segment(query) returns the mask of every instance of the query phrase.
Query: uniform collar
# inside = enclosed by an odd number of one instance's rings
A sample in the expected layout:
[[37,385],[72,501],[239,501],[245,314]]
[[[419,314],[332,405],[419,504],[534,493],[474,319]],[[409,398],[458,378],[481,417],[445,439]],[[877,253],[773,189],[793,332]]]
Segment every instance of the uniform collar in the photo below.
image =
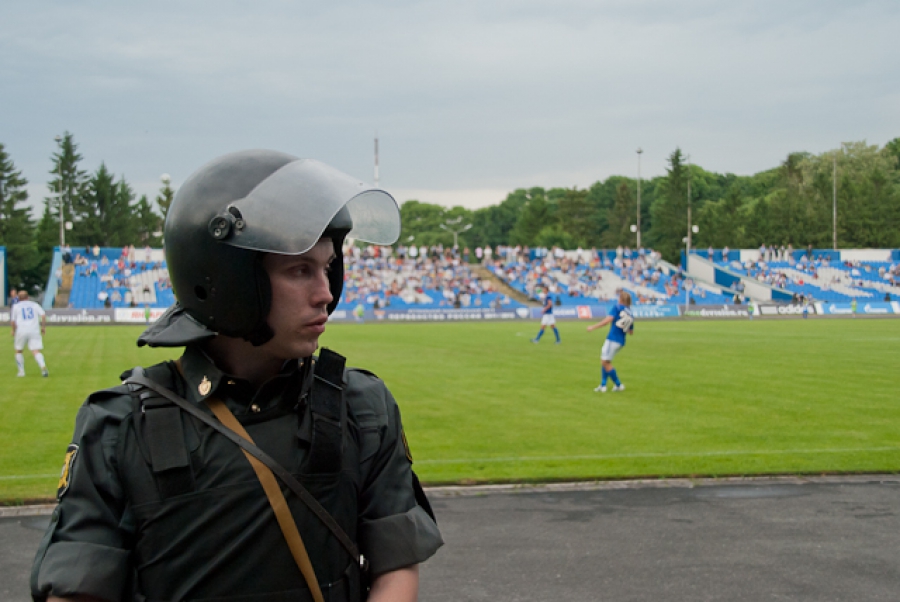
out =
[[299,395],[301,380],[310,371],[303,368],[310,363],[308,357],[304,360],[290,360],[285,363],[279,373],[265,382],[257,389],[248,381],[223,371],[217,367],[212,359],[197,345],[188,345],[181,359],[181,370],[184,380],[187,399],[200,405],[208,397],[215,396],[224,401],[235,414],[258,413],[271,409],[279,403],[287,390],[295,388],[288,385],[295,384]]

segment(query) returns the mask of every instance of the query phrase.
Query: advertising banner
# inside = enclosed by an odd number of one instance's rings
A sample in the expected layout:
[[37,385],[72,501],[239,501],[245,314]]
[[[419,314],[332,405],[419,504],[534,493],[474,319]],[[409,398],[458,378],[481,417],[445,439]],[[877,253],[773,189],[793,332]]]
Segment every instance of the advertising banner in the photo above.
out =
[[684,316],[689,317],[712,318],[749,318],[750,314],[748,306],[744,305],[694,305],[683,311]]
[[[795,304],[789,305],[761,305],[759,308],[759,313],[764,316],[801,316],[805,313],[803,305]],[[817,304],[811,304],[807,306],[806,313],[811,314],[822,313],[818,311]]]
[[[868,315],[889,315],[899,313],[896,307],[898,302],[858,302],[856,312],[857,314]],[[825,315],[849,315],[853,313],[851,304],[847,303],[816,303],[818,312]]]
[[[614,303],[611,302],[607,304],[577,305],[554,306],[554,316],[559,319],[601,319],[607,316]],[[637,319],[668,318],[680,316],[680,307],[676,305],[633,305],[631,308],[633,316]],[[541,318],[542,312],[541,308],[530,308],[530,318],[536,320]]]
[[115,321],[123,323],[147,323],[156,321],[166,310],[166,308],[136,308],[115,308]]
[[471,309],[444,309],[422,310],[365,310],[361,316],[352,311],[337,310],[330,316],[329,321],[341,322],[358,321],[356,322],[373,321],[395,322],[456,321],[508,320],[527,319],[529,315],[527,308],[493,310],[488,308]]
[[[46,320],[48,324],[67,324],[65,323],[78,324],[114,323],[113,311],[111,309],[97,310],[57,309],[46,310]],[[8,309],[0,310],[0,323],[9,323],[11,316],[11,311]]]

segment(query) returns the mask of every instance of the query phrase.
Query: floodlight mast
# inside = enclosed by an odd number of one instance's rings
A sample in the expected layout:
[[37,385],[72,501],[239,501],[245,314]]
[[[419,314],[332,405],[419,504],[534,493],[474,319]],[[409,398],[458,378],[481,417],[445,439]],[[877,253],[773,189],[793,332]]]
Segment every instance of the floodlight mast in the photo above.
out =
[[462,220],[462,216],[448,220],[444,224],[440,224],[439,227],[452,233],[454,237],[454,243],[453,248],[458,250],[458,235],[472,228],[472,224],[468,224],[458,229],[450,226],[457,226]]
[[377,132],[376,131],[374,142],[374,184],[377,189],[379,186],[379,144]]
[[837,153],[834,154],[833,161],[833,249],[837,251]]
[[691,212],[692,208],[691,197],[691,168],[690,155],[686,155],[688,169],[687,196],[687,220],[688,224],[687,233],[687,239],[686,262],[688,262],[692,244],[692,219]]
[[58,195],[58,201],[60,228],[60,232],[59,236],[60,242],[60,252],[65,245],[65,223],[64,212],[62,162],[63,164],[63,148],[61,142],[63,138],[57,135],[54,139],[60,146],[60,153],[58,169],[59,174]]
[[636,151],[638,156],[637,187],[637,200],[636,233],[636,240],[637,250],[641,249],[641,157],[643,150],[639,147]]

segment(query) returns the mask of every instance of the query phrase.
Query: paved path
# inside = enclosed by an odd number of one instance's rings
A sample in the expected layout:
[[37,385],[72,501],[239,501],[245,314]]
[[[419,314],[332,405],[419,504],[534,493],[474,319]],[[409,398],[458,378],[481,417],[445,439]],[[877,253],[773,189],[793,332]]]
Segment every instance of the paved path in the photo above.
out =
[[[900,599],[900,475],[812,479],[762,479],[706,482],[666,481],[512,489],[508,488],[432,490],[431,495],[447,545],[422,568],[421,600],[438,602],[463,601],[714,601],[859,601]],[[0,601],[25,602],[31,560],[47,517],[0,517]]]

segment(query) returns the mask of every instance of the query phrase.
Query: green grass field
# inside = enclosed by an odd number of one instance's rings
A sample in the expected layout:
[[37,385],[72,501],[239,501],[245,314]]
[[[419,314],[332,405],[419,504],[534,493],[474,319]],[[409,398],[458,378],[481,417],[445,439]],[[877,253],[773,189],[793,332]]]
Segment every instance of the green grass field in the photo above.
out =
[[[586,322],[562,322],[563,345],[554,345],[551,332],[538,346],[530,343],[537,323],[370,324],[330,325],[321,343],[348,356],[348,364],[366,367],[385,379],[400,404],[417,471],[426,483],[528,481],[645,476],[900,471],[900,319],[812,320],[794,320],[637,322],[636,333],[615,361],[627,391],[602,394],[591,391],[599,383],[599,351],[605,332],[585,333]],[[0,401],[0,501],[52,498],[77,408],[90,391],[116,384],[120,371],[172,357],[173,350],[137,349],[134,342],[140,327],[72,327],[50,328],[44,344],[52,377],[42,380],[32,358],[26,357],[28,377],[16,378],[11,346],[0,370],[4,385]]]

